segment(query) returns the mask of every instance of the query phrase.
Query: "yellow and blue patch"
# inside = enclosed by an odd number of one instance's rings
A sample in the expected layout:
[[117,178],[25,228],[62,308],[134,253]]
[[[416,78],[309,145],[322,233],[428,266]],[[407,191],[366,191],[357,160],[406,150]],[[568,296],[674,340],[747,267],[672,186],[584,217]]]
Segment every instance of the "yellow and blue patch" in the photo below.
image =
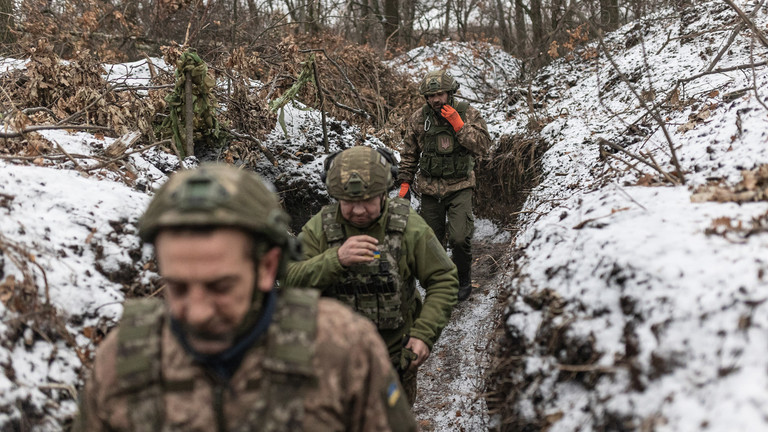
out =
[[388,388],[387,394],[387,398],[389,407],[394,407],[400,397],[401,392],[396,382],[391,382]]

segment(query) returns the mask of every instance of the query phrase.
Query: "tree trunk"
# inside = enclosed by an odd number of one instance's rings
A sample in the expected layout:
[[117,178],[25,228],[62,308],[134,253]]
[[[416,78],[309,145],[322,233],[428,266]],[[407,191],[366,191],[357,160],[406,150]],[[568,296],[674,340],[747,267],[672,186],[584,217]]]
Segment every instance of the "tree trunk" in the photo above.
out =
[[552,0],[551,13],[551,27],[553,31],[557,29],[561,19],[562,19],[564,4],[563,5],[564,0]]
[[525,21],[525,15],[523,3],[523,0],[515,0],[515,25],[517,49],[518,57],[522,58],[526,57],[526,49],[527,33]]
[[503,49],[508,52],[511,52],[512,46],[511,35],[509,29],[507,25],[507,19],[505,15],[505,10],[503,5],[502,0],[496,0],[496,4],[497,20],[500,32],[500,36]]
[[543,46],[544,42],[544,32],[541,8],[542,3],[541,0],[531,0],[530,13],[532,36],[532,46],[535,51],[533,55],[537,56],[544,51],[546,51]]
[[0,43],[8,43],[12,42],[13,36],[10,30],[14,27],[13,4],[13,0],[0,0]]
[[443,36],[447,37],[450,33],[450,29],[449,24],[450,26],[451,4],[451,0],[446,0],[445,15],[445,19],[443,32]]
[[611,31],[618,28],[619,20],[619,15],[618,0],[600,0],[600,16],[602,28],[607,31]]
[[385,19],[383,23],[384,33],[385,38],[389,38],[396,32],[400,31],[400,34],[392,38],[395,40],[403,40],[403,35],[401,29],[401,23],[398,0],[384,0],[384,17]]

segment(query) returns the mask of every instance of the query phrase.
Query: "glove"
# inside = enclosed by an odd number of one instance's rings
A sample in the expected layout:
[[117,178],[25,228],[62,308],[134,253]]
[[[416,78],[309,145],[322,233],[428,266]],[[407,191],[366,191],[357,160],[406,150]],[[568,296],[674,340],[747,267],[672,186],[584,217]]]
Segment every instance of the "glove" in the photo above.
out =
[[410,200],[411,195],[410,192],[410,186],[409,184],[405,182],[401,184],[398,196],[405,199]]
[[452,126],[455,132],[459,132],[464,125],[464,123],[459,114],[452,106],[447,104],[443,105],[440,113]]

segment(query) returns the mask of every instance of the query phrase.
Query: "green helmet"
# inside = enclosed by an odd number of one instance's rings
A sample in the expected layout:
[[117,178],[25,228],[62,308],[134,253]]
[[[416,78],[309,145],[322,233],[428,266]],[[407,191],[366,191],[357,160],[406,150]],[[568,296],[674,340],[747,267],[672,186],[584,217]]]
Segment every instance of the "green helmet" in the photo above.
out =
[[432,71],[426,74],[419,86],[419,91],[421,95],[426,96],[441,92],[446,92],[453,95],[459,88],[459,84],[452,75],[442,69],[437,71]]
[[180,171],[172,175],[168,180],[157,192],[139,222],[139,236],[144,242],[152,243],[160,229],[173,227],[216,226],[238,228],[265,236],[269,242],[285,249],[289,242],[288,225],[289,217],[282,209],[276,195],[256,173],[238,169],[227,164],[202,164],[198,169]]
[[386,193],[393,185],[394,156],[384,150],[379,150],[364,146],[356,146],[345,150],[339,153],[329,156],[325,163],[326,171],[325,180],[328,192],[333,198],[350,201],[361,201]]

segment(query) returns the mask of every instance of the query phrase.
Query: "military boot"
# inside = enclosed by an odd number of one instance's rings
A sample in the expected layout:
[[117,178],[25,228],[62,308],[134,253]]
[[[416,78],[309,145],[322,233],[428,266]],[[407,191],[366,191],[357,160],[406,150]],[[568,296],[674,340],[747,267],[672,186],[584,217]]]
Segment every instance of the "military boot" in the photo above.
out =
[[459,280],[458,301],[460,302],[464,301],[468,299],[470,295],[472,290],[471,279],[471,275],[469,269],[466,270],[459,273]]

